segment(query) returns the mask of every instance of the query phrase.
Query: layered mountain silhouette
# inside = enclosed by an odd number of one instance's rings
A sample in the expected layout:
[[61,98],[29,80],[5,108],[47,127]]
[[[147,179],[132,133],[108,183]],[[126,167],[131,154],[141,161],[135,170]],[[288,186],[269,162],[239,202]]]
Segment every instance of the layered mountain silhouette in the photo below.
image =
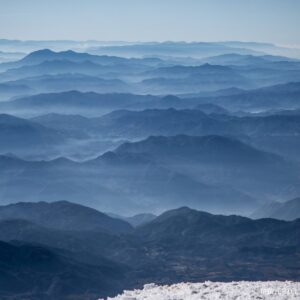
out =
[[46,61],[50,61],[65,60],[72,62],[84,62],[88,61],[102,65],[109,65],[120,64],[128,62],[130,63],[140,62],[153,64],[161,62],[157,59],[144,59],[146,60],[138,59],[132,59],[132,60],[120,57],[103,55],[101,56],[84,53],[76,52],[71,50],[56,52],[49,49],[43,49],[32,52],[20,60],[14,62],[4,63],[0,65],[0,70],[14,68],[31,65],[37,65],[42,63]]
[[[234,137],[268,152],[273,152],[291,160],[300,161],[297,149],[300,146],[298,136],[300,132],[300,120],[299,113],[282,110],[271,111],[259,114],[232,114],[214,104],[199,104],[196,109],[173,109],[117,110],[100,117],[98,116],[119,107],[137,107],[150,106],[154,103],[163,106],[175,103],[179,106],[184,100],[170,96],[165,97],[143,96],[128,94],[111,94],[83,93],[72,91],[65,93],[38,95],[0,103],[0,107],[4,110],[16,112],[21,115],[26,114],[26,118],[33,116],[37,116],[25,121],[37,123],[47,128],[47,132],[54,131],[62,137],[62,143],[55,139],[49,137],[45,134],[44,141],[49,147],[49,153],[41,150],[41,158],[50,159],[59,156],[77,157],[71,146],[81,144],[82,151],[79,157],[86,159],[93,157],[112,149],[124,139],[142,139],[152,135],[164,135],[168,136],[181,134],[190,135],[226,135]],[[7,143],[2,153],[14,153],[23,157],[28,157],[20,145],[17,150],[12,143]],[[15,136],[15,144],[21,143],[19,137]],[[37,115],[50,111],[44,115]],[[14,139],[14,134],[9,138]],[[25,150],[30,145],[26,144]]]
[[[2,111],[9,113],[22,112],[24,109],[46,114],[52,112],[59,113],[63,112],[72,113],[72,109],[77,109],[77,113],[86,114],[94,109],[95,103],[90,99],[92,94],[94,94],[94,98],[105,98],[110,99],[116,97],[122,97],[124,102],[117,102],[112,101],[109,111],[126,108],[131,110],[156,109],[166,108],[189,109],[197,107],[201,109],[201,105],[217,105],[225,110],[225,111],[215,111],[215,113],[226,113],[226,108],[228,111],[237,111],[262,112],[270,110],[284,110],[299,109],[298,96],[299,98],[299,84],[295,82],[284,84],[270,86],[258,89],[247,90],[233,89],[224,89],[217,92],[191,95],[188,97],[183,95],[179,97],[171,96],[165,97],[157,96],[125,94],[125,92],[138,91],[138,87],[132,87],[122,80],[109,78],[105,79],[84,74],[73,74],[63,74],[45,75],[17,80],[13,82],[3,83],[3,86],[17,87],[26,86],[24,93],[28,88],[28,93],[35,91],[44,93],[7,102],[1,103],[0,107]],[[77,93],[77,97],[81,96],[82,100],[80,106],[67,100],[68,94],[75,93],[74,89],[83,92],[95,91],[100,93],[119,92],[119,94],[97,95],[96,93]],[[100,109],[104,105],[100,100],[96,109]],[[55,98],[52,105],[48,103],[51,97]],[[61,91],[61,93],[48,93]],[[102,109],[107,108],[107,103]],[[39,107],[35,101],[38,101]],[[100,110],[98,116],[102,113]]]
[[298,186],[299,166],[283,159],[282,157],[259,150],[237,140],[222,136],[209,136],[199,137],[182,135],[167,137],[151,137],[140,142],[126,143],[117,148],[114,152],[108,152],[94,159],[81,163],[62,158],[49,161],[26,161],[7,156],[2,156],[1,184],[3,188],[1,194],[2,201],[19,201],[23,199],[30,201],[44,200],[49,201],[64,199],[84,204],[83,199],[87,199],[88,204],[104,211],[115,211],[121,214],[126,213],[156,212],[187,203],[193,207],[208,210],[213,212],[240,213],[248,213],[257,208],[258,201],[264,202],[274,198],[279,199],[284,196],[292,198],[298,194]]
[[183,42],[141,43],[84,41],[20,41],[0,40],[0,298],[4,300],[100,299],[115,295],[126,289],[140,288],[146,283],[168,284],[199,281],[276,280],[299,280],[300,242],[299,238],[300,148],[300,63],[296,58],[300,50],[253,42],[187,43]]
[[[182,94],[214,92],[221,89],[241,88],[246,89],[261,88],[269,85],[282,84],[300,80],[300,66],[299,61],[287,58],[268,55],[256,56],[239,53],[229,53],[220,56],[207,58],[203,60],[192,58],[184,58],[176,59],[167,56],[163,59],[155,57],[129,58],[103,55],[101,56],[71,51],[54,52],[48,49],[32,52],[19,61],[0,64],[0,70],[2,71],[1,82],[7,85],[25,85],[31,90],[30,94],[64,91],[75,89],[76,85],[71,82],[80,76],[86,83],[77,84],[77,88],[82,91],[106,92],[127,92],[159,94]],[[53,79],[48,84],[46,78]],[[174,45],[164,44],[167,48]],[[185,48],[191,45],[180,45]],[[224,44],[217,47],[224,48]],[[14,96],[20,95],[15,92]]]

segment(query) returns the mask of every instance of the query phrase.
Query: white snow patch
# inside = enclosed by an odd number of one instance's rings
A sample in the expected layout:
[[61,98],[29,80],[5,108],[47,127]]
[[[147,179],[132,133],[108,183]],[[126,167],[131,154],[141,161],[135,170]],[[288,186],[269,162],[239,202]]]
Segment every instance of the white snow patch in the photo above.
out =
[[203,299],[214,300],[250,300],[254,299],[271,300],[300,300],[300,282],[282,281],[268,281],[264,282],[260,281],[242,281],[226,283],[220,282],[213,282],[207,281],[202,283],[181,283],[168,286],[161,286],[154,284],[146,284],[142,290],[124,291],[122,295],[119,295],[113,298],[109,298],[106,300],[199,300]]

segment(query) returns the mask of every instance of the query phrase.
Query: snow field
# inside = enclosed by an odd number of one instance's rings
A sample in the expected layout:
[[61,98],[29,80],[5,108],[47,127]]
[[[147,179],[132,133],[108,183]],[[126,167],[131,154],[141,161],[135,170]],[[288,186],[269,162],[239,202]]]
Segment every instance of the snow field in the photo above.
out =
[[250,300],[254,299],[269,300],[300,300],[300,282],[282,281],[268,281],[264,282],[260,281],[245,281],[225,283],[221,282],[213,282],[208,281],[201,283],[181,283],[168,286],[161,286],[154,284],[146,284],[142,290],[124,291],[122,295],[119,295],[113,298],[109,298],[106,300],[203,300],[217,300],[221,299],[226,300]]

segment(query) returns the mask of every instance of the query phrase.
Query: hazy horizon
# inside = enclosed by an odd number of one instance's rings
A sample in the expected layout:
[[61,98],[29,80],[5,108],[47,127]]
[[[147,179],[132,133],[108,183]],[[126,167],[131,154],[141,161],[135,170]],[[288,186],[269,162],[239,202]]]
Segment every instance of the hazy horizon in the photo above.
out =
[[230,41],[247,41],[264,42],[291,47],[300,47],[300,38],[298,31],[300,20],[297,15],[300,9],[300,2],[293,0],[282,1],[278,0],[254,1],[240,1],[230,0],[225,2],[217,0],[203,1],[190,0],[186,1],[178,0],[155,1],[135,0],[102,0],[98,1],[94,0],[82,1],[77,0],[51,1],[51,5],[46,1],[29,0],[25,1],[16,0],[6,1],[0,0],[0,37],[6,39],[31,40],[72,40],[83,41],[87,40],[108,41],[150,42],[155,41],[203,41],[207,42]]
[[142,44],[152,44],[158,43],[156,44],[171,43],[184,43],[188,44],[197,43],[236,43],[234,42],[247,43],[266,44],[273,45],[279,47],[292,48],[296,49],[300,49],[300,44],[296,45],[280,44],[268,41],[244,40],[243,39],[237,40],[211,40],[213,41],[205,40],[144,40],[112,40],[90,39],[46,39],[41,38],[39,39],[26,39],[12,38],[4,37],[0,36],[0,40],[14,41],[29,42],[82,42],[95,42],[111,44],[116,43],[114,44],[120,43],[137,44],[141,43]]

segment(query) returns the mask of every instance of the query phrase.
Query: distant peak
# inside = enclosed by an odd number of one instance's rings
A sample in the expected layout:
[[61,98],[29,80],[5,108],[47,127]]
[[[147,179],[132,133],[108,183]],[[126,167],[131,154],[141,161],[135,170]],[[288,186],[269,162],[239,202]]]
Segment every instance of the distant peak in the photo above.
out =
[[48,55],[56,53],[55,52],[49,49],[42,49],[40,50],[39,50],[32,52],[25,57],[39,56],[41,56]]
[[76,54],[78,53],[72,50],[65,50],[67,51],[63,51],[60,53],[69,54]]
[[208,216],[213,216],[209,213],[205,212],[196,210],[186,206],[182,206],[184,207],[181,207],[171,210],[165,212],[158,217],[158,220],[162,220],[175,217],[178,216],[186,216],[195,215],[199,217]]

